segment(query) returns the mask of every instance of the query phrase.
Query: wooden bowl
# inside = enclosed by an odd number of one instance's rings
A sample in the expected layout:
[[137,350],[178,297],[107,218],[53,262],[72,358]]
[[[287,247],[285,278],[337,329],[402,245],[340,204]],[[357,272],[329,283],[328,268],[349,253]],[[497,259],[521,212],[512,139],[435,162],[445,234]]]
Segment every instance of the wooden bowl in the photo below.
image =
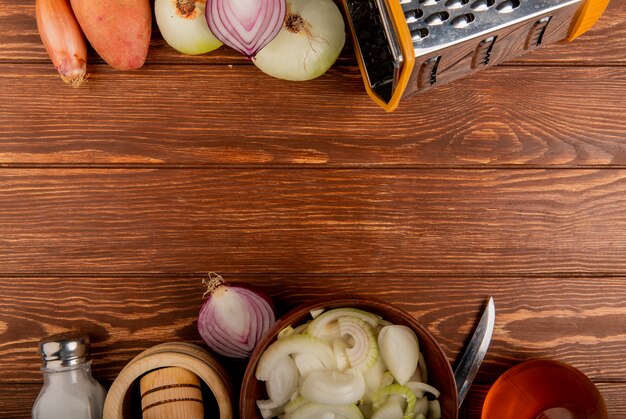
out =
[[300,306],[281,318],[259,343],[252,354],[244,375],[240,396],[239,405],[240,417],[245,419],[262,418],[256,404],[257,399],[266,399],[265,384],[255,379],[255,373],[260,356],[276,339],[277,334],[284,328],[290,325],[294,327],[305,322],[310,319],[310,311],[318,309],[357,308],[376,314],[393,323],[410,327],[417,335],[421,351],[426,359],[428,371],[428,383],[437,388],[441,393],[439,400],[441,404],[443,419],[458,419],[458,397],[453,371],[444,351],[429,332],[418,321],[405,311],[399,309],[388,303],[378,300],[353,297],[320,300]]
[[153,371],[169,367],[177,367],[185,369],[199,377],[216,399],[220,419],[233,419],[231,389],[230,381],[225,370],[210,353],[197,345],[181,342],[171,342],[157,345],[144,351],[131,360],[120,373],[113,383],[106,397],[103,412],[103,419],[120,419],[132,417],[130,406],[132,402],[131,398],[132,388],[144,376]]

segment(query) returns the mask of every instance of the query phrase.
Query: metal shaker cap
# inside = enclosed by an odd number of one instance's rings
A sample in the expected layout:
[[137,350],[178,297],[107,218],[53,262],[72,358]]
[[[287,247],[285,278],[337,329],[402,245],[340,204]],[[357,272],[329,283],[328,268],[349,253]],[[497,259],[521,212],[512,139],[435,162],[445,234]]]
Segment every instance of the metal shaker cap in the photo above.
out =
[[91,359],[89,351],[89,336],[80,332],[66,332],[64,333],[52,335],[42,339],[39,344],[39,350],[42,360],[43,368],[56,368],[76,365],[87,362]]

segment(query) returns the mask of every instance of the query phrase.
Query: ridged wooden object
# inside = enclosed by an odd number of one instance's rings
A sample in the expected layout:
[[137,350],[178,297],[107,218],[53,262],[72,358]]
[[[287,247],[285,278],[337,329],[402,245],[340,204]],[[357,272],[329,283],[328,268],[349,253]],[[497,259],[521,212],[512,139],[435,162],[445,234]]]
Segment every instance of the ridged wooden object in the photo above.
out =
[[129,417],[127,398],[130,397],[130,388],[139,378],[153,371],[171,367],[178,367],[186,370],[194,374],[206,384],[215,397],[219,410],[219,419],[232,419],[233,415],[231,402],[232,398],[230,383],[225,370],[207,351],[196,345],[180,342],[160,344],[146,350],[138,355],[125,366],[112,384],[105,401],[103,419],[120,419]]
[[201,385],[199,378],[193,373],[183,368],[177,367],[168,367],[153,371],[143,376],[140,380],[142,415],[143,419],[204,419],[204,412]]

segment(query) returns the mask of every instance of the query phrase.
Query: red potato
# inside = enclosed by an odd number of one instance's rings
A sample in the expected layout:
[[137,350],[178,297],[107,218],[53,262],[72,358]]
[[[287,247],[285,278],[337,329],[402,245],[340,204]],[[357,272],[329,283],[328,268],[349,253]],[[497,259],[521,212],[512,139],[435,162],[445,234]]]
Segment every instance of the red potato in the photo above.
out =
[[119,70],[131,70],[139,68],[144,64],[147,55],[151,34],[152,20],[150,0],[71,0],[72,9],[85,35],[92,46],[101,57],[112,67]]

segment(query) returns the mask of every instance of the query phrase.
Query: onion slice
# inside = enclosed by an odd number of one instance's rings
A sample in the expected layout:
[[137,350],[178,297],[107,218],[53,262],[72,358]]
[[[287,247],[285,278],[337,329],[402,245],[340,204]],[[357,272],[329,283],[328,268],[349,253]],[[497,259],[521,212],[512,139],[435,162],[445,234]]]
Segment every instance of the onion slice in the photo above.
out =
[[401,325],[384,326],[379,333],[378,338],[378,343],[379,349],[385,363],[398,383],[403,384],[408,381],[417,369],[419,356],[419,347],[418,340],[414,332],[408,327]]
[[265,381],[270,378],[273,370],[284,358],[293,354],[304,353],[315,356],[328,369],[335,367],[334,355],[330,344],[326,342],[308,335],[293,334],[285,337],[275,342],[260,356],[256,371],[256,378],[262,381]]
[[365,383],[362,375],[358,370],[350,369],[344,373],[336,371],[316,371],[312,372],[305,377],[300,388],[300,394],[306,399],[316,403],[331,405],[345,405],[357,403],[363,396],[365,392]]
[[277,35],[282,26],[286,11],[286,5],[285,0],[208,0],[206,7],[206,20],[211,31],[220,41],[247,56],[252,58]]

